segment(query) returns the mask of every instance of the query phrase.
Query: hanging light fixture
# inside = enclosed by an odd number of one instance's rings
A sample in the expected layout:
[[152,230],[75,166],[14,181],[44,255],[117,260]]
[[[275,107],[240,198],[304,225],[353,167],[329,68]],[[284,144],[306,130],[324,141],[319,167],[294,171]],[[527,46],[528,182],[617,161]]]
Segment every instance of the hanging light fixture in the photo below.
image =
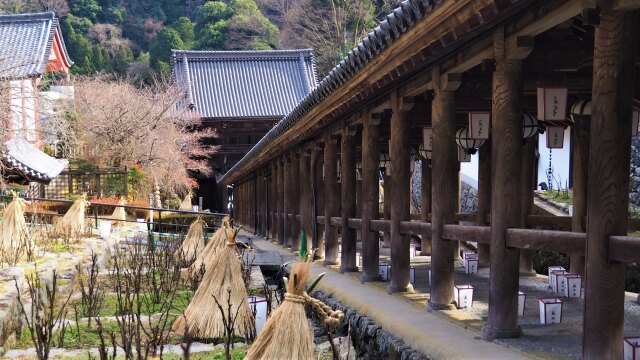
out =
[[523,139],[527,139],[534,136],[538,132],[539,128],[539,124],[537,118],[531,114],[525,113],[523,115]]
[[471,162],[471,154],[469,153],[464,149],[460,147],[458,149],[458,161],[461,162]]
[[471,138],[476,139],[489,139],[491,112],[469,112],[469,124],[470,134]]
[[425,150],[424,144],[420,144],[418,151],[418,155],[423,159],[425,159],[430,160],[432,156],[432,151],[430,150]]
[[380,153],[379,167],[382,168],[386,168],[390,163],[390,158],[389,153]]
[[591,101],[587,100],[579,100],[573,104],[570,110],[570,115],[574,122],[582,120],[588,120],[591,116]]
[[459,147],[463,149],[465,153],[470,154],[475,154],[478,148],[484,144],[484,140],[471,138],[468,127],[463,127],[465,128],[459,129],[456,133],[456,142]]
[[537,97],[538,119],[544,121],[564,121],[566,116],[566,112],[568,93],[568,89],[559,87],[537,87]]
[[563,148],[564,136],[564,132],[565,128],[561,126],[548,126],[546,131],[547,135],[547,148],[551,149],[558,148]]
[[427,151],[431,151],[432,149],[432,141],[433,129],[430,127],[424,127],[423,130],[423,140],[422,147]]

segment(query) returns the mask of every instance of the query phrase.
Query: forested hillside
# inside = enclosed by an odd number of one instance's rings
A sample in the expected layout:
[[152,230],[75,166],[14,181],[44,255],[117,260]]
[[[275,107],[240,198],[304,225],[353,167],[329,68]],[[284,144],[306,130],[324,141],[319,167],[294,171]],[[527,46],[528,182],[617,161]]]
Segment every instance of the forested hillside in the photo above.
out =
[[320,76],[324,75],[340,59],[397,4],[400,0],[237,0],[215,1],[193,0],[0,0],[0,13],[16,13],[49,10],[56,11],[61,20],[64,37],[71,57],[75,62],[73,72],[79,74],[91,74],[102,71],[129,75],[133,78],[144,81],[156,73],[168,75],[171,49],[217,50],[314,48]]

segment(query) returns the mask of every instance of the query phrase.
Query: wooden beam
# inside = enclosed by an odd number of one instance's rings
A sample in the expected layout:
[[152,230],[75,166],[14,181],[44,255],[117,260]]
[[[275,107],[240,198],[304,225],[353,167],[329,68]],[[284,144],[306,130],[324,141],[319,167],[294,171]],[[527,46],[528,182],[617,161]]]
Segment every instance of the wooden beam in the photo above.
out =
[[356,217],[356,198],[355,194],[356,182],[356,146],[354,138],[356,128],[352,126],[348,126],[344,128],[341,139],[341,165],[341,227],[340,231],[341,245],[341,261],[340,272],[356,272],[359,270],[356,264],[356,233],[353,229],[349,227],[348,219]]
[[631,11],[640,8],[640,3],[636,0],[614,0],[613,3],[612,10],[617,11]]
[[458,241],[476,242],[480,244],[485,244],[490,242],[491,234],[490,227],[486,226],[475,226],[455,225],[444,225],[443,235],[446,239]]
[[523,229],[508,229],[506,232],[507,246],[515,248],[531,250],[540,250],[553,251],[565,254],[584,254],[585,250],[585,244],[586,234],[561,231],[547,230]]
[[623,236],[611,236],[609,239],[609,261],[627,263],[640,262],[640,238]]
[[370,223],[370,228],[373,230],[381,232],[385,232],[389,231],[390,227],[390,221],[388,220],[371,220]]
[[379,271],[379,233],[371,228],[370,221],[379,218],[379,168],[380,148],[379,144],[380,130],[380,123],[385,112],[380,112],[378,117],[373,114],[364,120],[362,136],[362,215],[362,226],[361,231],[363,259],[362,260],[362,271],[361,282],[378,280],[380,278]]

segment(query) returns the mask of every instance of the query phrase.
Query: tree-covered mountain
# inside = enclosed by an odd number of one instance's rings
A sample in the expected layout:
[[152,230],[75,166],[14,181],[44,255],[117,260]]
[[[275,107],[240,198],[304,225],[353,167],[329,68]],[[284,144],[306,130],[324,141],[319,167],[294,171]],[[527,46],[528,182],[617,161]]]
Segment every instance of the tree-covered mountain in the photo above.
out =
[[0,12],[7,13],[54,10],[60,18],[64,37],[71,57],[76,63],[72,70],[76,74],[92,74],[100,71],[131,75],[134,79],[144,81],[156,73],[168,74],[171,49],[218,50],[261,50],[302,47],[313,48],[321,76],[338,61],[397,4],[400,0],[232,0],[216,1],[194,0],[2,0],[0,4]]

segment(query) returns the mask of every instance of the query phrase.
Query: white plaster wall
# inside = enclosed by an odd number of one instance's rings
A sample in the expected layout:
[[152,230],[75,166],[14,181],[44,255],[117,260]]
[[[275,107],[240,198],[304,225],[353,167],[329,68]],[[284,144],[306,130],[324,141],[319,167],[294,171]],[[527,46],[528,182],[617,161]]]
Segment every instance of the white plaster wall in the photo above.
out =
[[549,155],[551,150],[551,166],[554,178],[553,183],[554,190],[558,187],[557,183],[559,180],[563,189],[567,187],[568,183],[570,168],[569,166],[570,162],[570,130],[568,127],[564,132],[564,144],[562,149],[548,149],[546,145],[546,133],[539,136],[538,150],[539,152],[537,185],[543,182],[548,183],[547,175],[547,171],[549,167]]

